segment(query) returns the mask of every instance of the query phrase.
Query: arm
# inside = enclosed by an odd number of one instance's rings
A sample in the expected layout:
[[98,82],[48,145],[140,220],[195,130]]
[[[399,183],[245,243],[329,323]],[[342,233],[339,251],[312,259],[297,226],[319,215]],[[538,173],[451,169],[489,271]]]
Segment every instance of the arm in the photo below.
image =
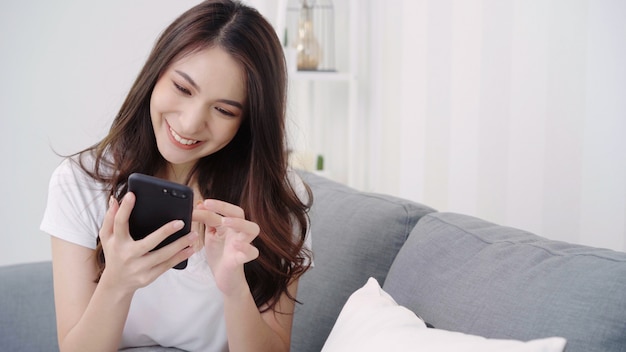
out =
[[[243,209],[231,204],[215,200],[207,200],[194,210],[194,220],[204,222],[206,226],[204,239],[207,260],[215,278],[216,282],[224,297],[224,310],[229,348],[233,352],[256,351],[288,351],[290,347],[290,340],[294,303],[286,294],[282,295],[274,310],[261,313],[255,303],[244,273],[243,264],[256,259],[260,253],[251,243],[260,231],[258,224],[245,220]],[[289,292],[295,297],[298,283],[296,279],[288,287]],[[224,214],[222,218],[216,214]]]
[[[240,297],[225,297],[225,312],[228,335],[229,347],[231,351],[289,351],[294,307],[294,302],[285,295],[282,296],[275,309],[260,313],[254,302],[249,290]],[[289,287],[290,293],[295,297],[298,282],[294,281]]]
[[133,295],[136,289],[147,285],[175,264],[189,257],[194,252],[191,248],[183,249],[196,240],[198,236],[188,235],[157,251],[148,252],[166,237],[176,231],[176,222],[169,223],[140,241],[133,241],[128,232],[128,218],[134,204],[134,195],[125,197],[121,205],[112,200],[99,233],[107,260],[107,265],[97,285],[94,281],[97,277],[95,251],[57,238],[52,236],[52,249],[55,301],[59,346],[61,351],[117,351],[122,337],[122,333]]
[[52,236],[52,248],[55,304],[59,346],[61,351],[80,351],[97,348],[103,351],[117,351],[119,344],[124,324],[133,293],[122,293],[117,291],[104,283],[100,285],[93,282],[97,276],[95,261],[95,251],[57,238]]

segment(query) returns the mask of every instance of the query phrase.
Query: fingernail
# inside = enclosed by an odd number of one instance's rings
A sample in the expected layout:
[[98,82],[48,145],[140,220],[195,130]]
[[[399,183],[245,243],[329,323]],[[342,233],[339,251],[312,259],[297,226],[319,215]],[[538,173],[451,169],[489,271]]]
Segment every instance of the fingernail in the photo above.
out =
[[173,228],[178,230],[179,229],[183,228],[184,224],[185,223],[181,220],[178,220],[173,223]]
[[116,201],[116,199],[112,196],[110,196],[109,201],[109,207],[111,207],[115,205]]

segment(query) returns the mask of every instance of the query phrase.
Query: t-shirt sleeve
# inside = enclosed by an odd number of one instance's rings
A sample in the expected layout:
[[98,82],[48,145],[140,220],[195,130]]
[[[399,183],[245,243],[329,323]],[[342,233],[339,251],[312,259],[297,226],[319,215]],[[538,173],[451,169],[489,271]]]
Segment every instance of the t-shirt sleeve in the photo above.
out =
[[[289,170],[288,175],[288,179],[290,183],[296,194],[301,201],[306,204],[310,201],[308,193],[304,182],[298,174],[294,170]],[[312,248],[311,225],[309,222],[307,229],[306,237],[305,238],[304,247],[312,253],[313,249]],[[298,232],[294,230],[294,236],[297,236]],[[312,260],[311,266],[315,266]]]
[[95,250],[97,237],[106,211],[106,201],[108,194],[102,185],[94,180],[85,173],[76,162],[68,158],[63,161],[54,171],[50,178],[47,202],[40,228],[44,232],[50,235]]

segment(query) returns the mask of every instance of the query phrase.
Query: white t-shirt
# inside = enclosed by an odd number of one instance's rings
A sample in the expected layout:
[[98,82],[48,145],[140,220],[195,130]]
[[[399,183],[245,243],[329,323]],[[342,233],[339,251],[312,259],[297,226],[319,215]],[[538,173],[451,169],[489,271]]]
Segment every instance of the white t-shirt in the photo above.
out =
[[[206,261],[205,251],[201,250],[190,257],[187,268],[183,270],[170,269],[149,285],[136,291],[134,295],[124,329],[120,348],[157,345],[179,348],[190,351],[227,351],[227,338],[224,318],[222,294],[216,286],[210,269]],[[103,185],[89,177],[77,164],[67,159],[57,167],[50,180],[47,206],[40,226],[41,230],[51,235],[88,248],[95,249],[97,237],[107,208],[108,194]],[[289,178],[301,199],[306,199],[307,195],[302,180],[291,170]],[[306,248],[311,248],[310,238],[307,234]]]

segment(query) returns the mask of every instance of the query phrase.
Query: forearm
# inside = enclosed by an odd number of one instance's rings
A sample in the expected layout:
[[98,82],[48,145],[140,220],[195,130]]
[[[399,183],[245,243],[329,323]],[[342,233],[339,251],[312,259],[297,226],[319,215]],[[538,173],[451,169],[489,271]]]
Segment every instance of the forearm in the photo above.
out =
[[239,296],[224,297],[224,306],[229,348],[230,352],[263,351],[269,351],[273,352],[289,350],[289,341],[283,338],[274,330],[269,326],[260,313],[249,290],[242,292]]
[[129,311],[132,294],[119,292],[101,281],[94,292],[83,314],[76,324],[71,328],[65,336],[59,338],[59,343],[60,351],[64,352],[75,351],[118,351],[125,322]]

